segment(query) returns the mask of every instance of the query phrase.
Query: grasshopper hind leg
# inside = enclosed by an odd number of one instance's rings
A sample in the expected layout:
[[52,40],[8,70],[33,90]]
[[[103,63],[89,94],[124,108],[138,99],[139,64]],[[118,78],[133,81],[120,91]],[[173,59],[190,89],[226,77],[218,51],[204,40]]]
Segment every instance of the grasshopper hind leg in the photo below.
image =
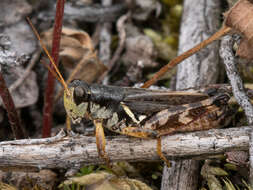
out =
[[157,153],[160,158],[165,162],[168,168],[171,166],[170,161],[166,158],[162,152],[161,139],[161,138],[162,137],[158,136],[157,132],[149,129],[145,129],[137,127],[127,127],[122,130],[123,131],[122,135],[123,134],[131,136],[141,138],[156,138],[157,140]]
[[161,137],[158,137],[157,140],[157,153],[161,159],[165,162],[168,168],[172,167],[171,166],[170,161],[166,158],[162,152],[161,139]]
[[[157,133],[155,131],[147,129],[144,129],[136,127],[127,127],[122,130],[122,134],[131,136],[135,137],[144,138],[156,138],[157,140],[157,153],[162,160],[166,163],[167,167],[170,167],[171,164],[170,163],[167,159],[162,152],[161,141],[161,137],[157,137]],[[96,143],[98,152],[100,157],[104,159],[108,167],[111,168],[109,158],[106,153],[105,148],[106,142],[102,122],[101,120],[94,120],[94,124],[96,127]]]

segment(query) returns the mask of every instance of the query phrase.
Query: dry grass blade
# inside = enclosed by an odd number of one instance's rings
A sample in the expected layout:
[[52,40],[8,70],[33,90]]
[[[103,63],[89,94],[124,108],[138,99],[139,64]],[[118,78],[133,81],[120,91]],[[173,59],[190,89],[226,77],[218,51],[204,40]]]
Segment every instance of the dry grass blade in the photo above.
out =
[[159,70],[152,78],[143,84],[142,88],[147,88],[149,87],[162,77],[163,75],[174,67],[182,61],[194,54],[209,44],[218,39],[222,36],[228,33],[232,29],[229,27],[225,26],[222,28],[217,32],[209,38],[206,40],[205,40],[191,49],[187,51],[173,59],[166,65]]

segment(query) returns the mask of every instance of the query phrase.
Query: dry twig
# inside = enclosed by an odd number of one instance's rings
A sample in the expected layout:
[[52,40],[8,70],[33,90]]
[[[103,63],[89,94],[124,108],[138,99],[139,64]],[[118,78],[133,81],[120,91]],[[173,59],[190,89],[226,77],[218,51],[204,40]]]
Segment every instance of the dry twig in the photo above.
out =
[[[103,159],[98,156],[95,137],[90,137],[79,135],[71,137],[66,136],[65,133],[61,133],[56,136],[51,138],[37,139],[30,139],[1,142],[0,145],[0,168],[4,169],[9,169],[13,168],[17,169],[34,170],[39,170],[44,168],[59,169],[79,168],[83,165],[94,165],[103,163]],[[223,153],[229,150],[247,150],[249,147],[249,136],[251,129],[250,127],[239,127],[241,128],[218,129],[214,129],[206,131],[200,131],[196,132],[164,136],[162,139],[162,152],[169,158],[190,158],[203,159],[210,156],[210,155]],[[114,137],[107,137],[106,151],[112,162],[125,160],[126,161],[134,162],[143,161],[160,161],[159,157],[156,150],[156,139],[147,140],[143,139],[116,136]]]
[[228,34],[228,36],[223,37],[221,44],[220,53],[220,55],[223,60],[228,78],[229,78],[233,93],[238,103],[243,109],[244,110],[248,120],[249,124],[253,124],[253,106],[252,106],[249,98],[245,92],[242,80],[239,75],[236,67],[237,61],[233,52],[232,46],[233,46],[234,41],[232,36]]

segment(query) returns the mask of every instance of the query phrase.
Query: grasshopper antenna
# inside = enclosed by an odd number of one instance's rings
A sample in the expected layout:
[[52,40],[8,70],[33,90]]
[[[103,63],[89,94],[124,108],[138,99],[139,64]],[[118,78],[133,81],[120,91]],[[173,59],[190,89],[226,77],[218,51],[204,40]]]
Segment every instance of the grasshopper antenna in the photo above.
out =
[[48,57],[55,70],[54,72],[53,69],[51,69],[48,65],[44,64],[53,75],[56,76],[57,79],[62,85],[66,91],[67,95],[70,96],[70,92],[68,88],[66,83],[63,78],[54,61],[52,57],[48,51],[45,45],[41,39],[39,34],[32,23],[30,19],[28,17],[26,18],[33,31],[35,35],[39,41],[41,46]]

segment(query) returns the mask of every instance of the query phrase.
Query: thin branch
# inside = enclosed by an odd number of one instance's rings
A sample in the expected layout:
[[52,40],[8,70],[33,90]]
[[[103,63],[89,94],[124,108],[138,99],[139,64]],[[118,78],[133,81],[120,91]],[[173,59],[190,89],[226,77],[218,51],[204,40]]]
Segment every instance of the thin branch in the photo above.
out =
[[[0,145],[0,169],[9,169],[13,168],[18,169],[26,168],[25,169],[37,170],[45,168],[56,169],[56,168],[61,169],[78,168],[84,165],[93,165],[103,163],[103,159],[99,158],[96,146],[95,137],[90,137],[79,135],[71,137],[66,136],[62,131],[60,134],[55,137],[43,139],[30,139],[1,142]],[[207,131],[200,131],[192,133],[178,134],[170,136],[164,136],[162,139],[162,152],[170,159],[179,159],[189,158],[202,159],[214,154],[220,154],[230,150],[247,150],[249,147],[249,138],[251,127],[239,127],[241,128],[215,129]],[[160,161],[156,151],[156,145],[157,141],[155,139],[145,140],[143,139],[118,136],[107,138],[106,152],[112,162],[125,160],[126,161],[134,162],[143,161]]]
[[[98,22],[115,22],[117,18],[126,13],[128,8],[127,4],[125,3],[121,3],[110,6],[104,6],[97,4],[94,7],[94,4],[90,5],[91,6],[86,5],[82,6],[81,5],[77,6],[73,6],[72,4],[67,1],[65,4],[65,15],[64,20],[67,21],[71,21],[75,20],[83,22],[89,22],[93,23]],[[49,20],[53,20],[54,16],[52,13],[52,11],[48,12],[48,10],[40,13],[38,17],[42,20],[46,22],[49,22]]]
[[232,46],[233,46],[234,41],[232,36],[228,35],[223,38],[221,43],[220,54],[221,57],[225,66],[226,72],[231,84],[234,96],[238,103],[243,109],[245,112],[249,124],[253,124],[253,107],[251,103],[249,98],[245,92],[245,91],[242,80],[239,75],[238,73],[238,69],[236,67],[237,61],[233,52]]

